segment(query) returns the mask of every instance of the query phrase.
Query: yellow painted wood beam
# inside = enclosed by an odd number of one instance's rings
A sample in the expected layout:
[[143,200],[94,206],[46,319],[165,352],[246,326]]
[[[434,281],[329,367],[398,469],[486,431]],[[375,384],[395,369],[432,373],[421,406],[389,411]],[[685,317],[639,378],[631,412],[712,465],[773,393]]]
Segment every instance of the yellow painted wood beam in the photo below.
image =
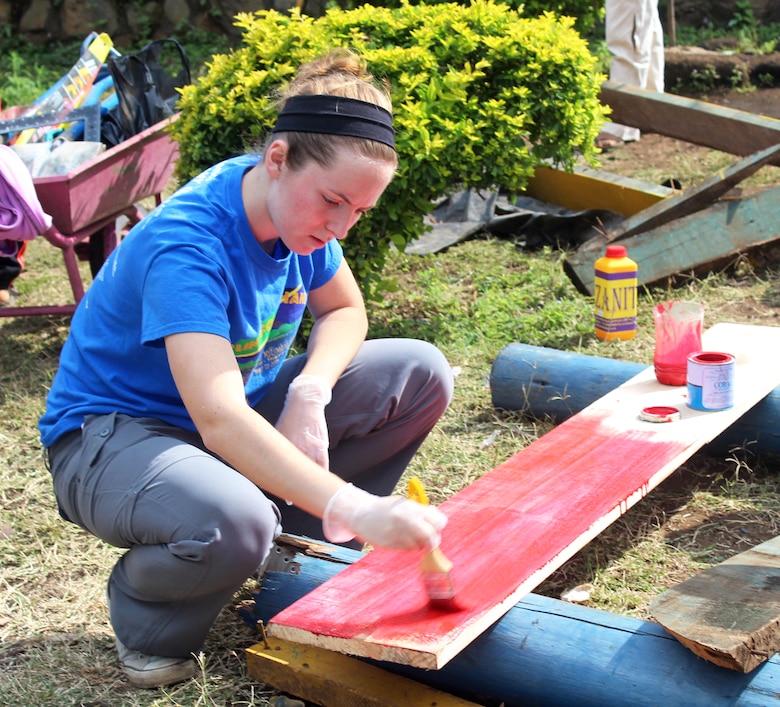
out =
[[537,168],[533,177],[529,180],[525,194],[536,199],[576,211],[591,209],[605,209],[614,211],[626,217],[632,216],[675,194],[673,189],[626,177],[584,167],[576,167],[573,172],[543,166]]
[[397,675],[365,662],[345,655],[276,638],[268,638],[267,642],[254,645],[246,650],[249,676],[281,691],[324,707],[479,707],[474,703],[454,696],[405,677]]

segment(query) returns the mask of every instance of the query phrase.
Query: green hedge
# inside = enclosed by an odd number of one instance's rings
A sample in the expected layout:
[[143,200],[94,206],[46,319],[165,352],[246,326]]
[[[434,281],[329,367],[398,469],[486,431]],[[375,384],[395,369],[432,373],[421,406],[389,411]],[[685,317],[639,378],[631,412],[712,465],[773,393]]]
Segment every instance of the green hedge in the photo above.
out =
[[541,15],[546,12],[552,12],[560,16],[574,17],[574,26],[581,34],[586,35],[590,34],[598,24],[604,20],[605,13],[603,0],[524,0],[507,0],[508,4],[518,9],[526,18]]
[[424,219],[438,199],[460,188],[522,190],[535,167],[546,159],[569,169],[580,152],[587,160],[595,157],[594,140],[605,117],[597,95],[604,77],[596,73],[595,61],[570,19],[553,17],[524,18],[506,5],[480,0],[470,4],[405,5],[392,9],[365,5],[353,10],[331,10],[319,19],[270,11],[238,15],[235,24],[243,30],[242,46],[230,53],[213,57],[204,76],[184,90],[180,103],[181,117],[174,125],[174,136],[180,142],[179,178],[184,181],[216,162],[261,143],[274,121],[273,92],[292,78],[299,64],[340,45],[357,50],[366,60],[373,74],[391,84],[400,165],[398,173],[375,209],[361,219],[345,242],[345,252],[367,295],[384,286],[380,277],[391,242],[401,249],[425,231]]
[[[574,26],[577,31],[586,36],[593,32],[594,28],[604,20],[605,13],[604,0],[504,0],[504,4],[516,10],[524,17],[536,17],[548,12],[560,16],[574,17]],[[404,0],[371,0],[366,4],[376,5],[388,8],[396,8],[403,5]],[[338,5],[343,9],[352,9],[361,4],[352,0],[338,0]],[[449,1],[447,0],[413,0],[412,4],[417,4],[421,1],[429,5]],[[468,0],[464,0],[461,4],[469,5]]]

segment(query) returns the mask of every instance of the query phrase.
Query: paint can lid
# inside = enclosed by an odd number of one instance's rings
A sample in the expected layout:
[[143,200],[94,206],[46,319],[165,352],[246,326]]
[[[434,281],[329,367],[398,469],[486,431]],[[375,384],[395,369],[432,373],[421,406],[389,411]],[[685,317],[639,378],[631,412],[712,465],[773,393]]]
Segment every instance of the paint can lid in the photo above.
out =
[[642,420],[650,422],[659,423],[671,422],[679,420],[681,416],[678,408],[670,406],[651,406],[642,409],[639,416]]

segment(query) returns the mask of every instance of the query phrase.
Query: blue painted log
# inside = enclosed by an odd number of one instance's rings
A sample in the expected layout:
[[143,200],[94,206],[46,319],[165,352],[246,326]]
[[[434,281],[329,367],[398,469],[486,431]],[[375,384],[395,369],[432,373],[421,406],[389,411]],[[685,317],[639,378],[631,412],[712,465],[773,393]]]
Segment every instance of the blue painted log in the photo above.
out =
[[[438,672],[380,662],[375,665],[469,700],[488,705],[556,707],[660,707],[780,707],[780,657],[776,655],[747,675],[714,665],[696,656],[658,625],[537,595],[531,593]],[[359,552],[316,542],[317,556],[296,555],[295,559],[300,565],[299,572],[275,571],[265,573],[260,591],[255,594],[255,608],[243,610],[245,620],[253,624],[258,620],[265,621],[362,556]]]
[[[559,423],[583,409],[607,393],[643,370],[646,365],[517,343],[513,343],[501,350],[492,365],[490,379],[492,402],[495,407],[507,410],[520,411],[536,419]],[[780,387],[775,389],[734,424],[701,450],[711,454],[723,454],[734,448],[745,448],[760,456],[780,456]]]

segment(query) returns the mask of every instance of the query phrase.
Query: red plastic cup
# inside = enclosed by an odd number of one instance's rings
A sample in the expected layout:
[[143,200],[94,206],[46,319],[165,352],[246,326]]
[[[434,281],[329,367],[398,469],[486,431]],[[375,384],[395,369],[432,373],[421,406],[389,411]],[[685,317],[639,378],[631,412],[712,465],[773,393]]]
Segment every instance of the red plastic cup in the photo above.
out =
[[654,368],[656,377],[659,383],[672,386],[682,386],[686,384],[688,355],[701,351],[702,343],[701,337],[703,324],[704,306],[699,303],[683,301],[673,301],[656,305],[654,309],[654,318],[656,338],[654,356]]

